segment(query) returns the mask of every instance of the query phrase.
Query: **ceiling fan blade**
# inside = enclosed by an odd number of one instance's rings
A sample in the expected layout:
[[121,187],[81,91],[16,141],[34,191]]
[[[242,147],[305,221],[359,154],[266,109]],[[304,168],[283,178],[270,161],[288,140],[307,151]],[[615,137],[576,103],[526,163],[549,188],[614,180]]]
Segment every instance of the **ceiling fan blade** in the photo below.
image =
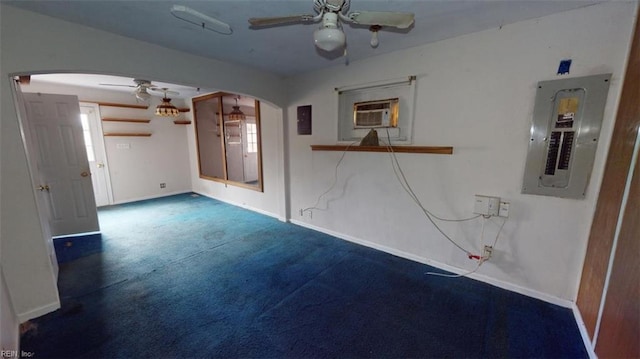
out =
[[302,22],[310,22],[314,21],[315,16],[307,14],[299,15],[279,17],[271,17],[255,18],[251,18],[248,20],[251,26],[259,27],[268,26],[281,25]]
[[410,26],[414,23],[414,13],[387,12],[365,11],[356,11],[348,14],[347,17],[356,24],[365,25],[376,25],[394,27],[402,29],[408,28]]
[[128,87],[135,88],[138,86],[131,85],[115,84],[104,83],[100,83],[99,85],[108,86],[113,86]]
[[172,91],[165,88],[151,87],[149,87],[148,90],[150,91],[159,92],[165,95],[166,96],[175,96],[179,95],[179,92],[175,91]]

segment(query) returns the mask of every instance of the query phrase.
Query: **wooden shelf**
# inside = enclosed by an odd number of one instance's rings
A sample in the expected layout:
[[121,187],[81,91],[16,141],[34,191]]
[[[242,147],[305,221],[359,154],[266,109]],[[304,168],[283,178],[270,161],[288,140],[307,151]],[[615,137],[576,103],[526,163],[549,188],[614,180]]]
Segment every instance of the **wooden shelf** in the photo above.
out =
[[183,113],[186,112],[190,112],[190,108],[178,108],[179,112]]
[[123,108],[142,109],[148,109],[149,105],[139,105],[127,104],[117,103],[105,102],[91,101],[81,100],[78,102],[82,102],[93,103],[100,105],[98,106],[117,107]]
[[[311,145],[312,151],[345,151],[368,152],[389,152],[388,146],[363,146],[351,145],[353,146],[345,145]],[[434,154],[453,154],[453,147],[449,146],[391,146],[393,152],[400,153],[411,153]]]
[[136,123],[148,123],[151,121],[148,119],[137,119],[117,118],[102,118],[102,121],[111,122],[117,122]]
[[103,133],[105,137],[149,137],[153,134],[149,133],[130,133],[112,132]]
[[191,124],[191,121],[187,120],[174,120],[173,123],[175,124],[182,125],[186,125]]

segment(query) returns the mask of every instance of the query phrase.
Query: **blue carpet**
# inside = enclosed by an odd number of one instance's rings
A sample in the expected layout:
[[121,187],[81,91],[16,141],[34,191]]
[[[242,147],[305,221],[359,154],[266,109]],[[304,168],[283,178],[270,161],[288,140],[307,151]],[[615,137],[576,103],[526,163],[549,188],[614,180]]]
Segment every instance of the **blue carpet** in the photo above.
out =
[[571,310],[487,285],[467,278],[451,279],[424,275],[437,269],[354,244],[201,196],[185,194],[105,208],[99,211],[102,234],[97,236],[66,238],[56,248],[60,261],[59,287],[62,303],[62,309],[35,320],[39,328],[21,338],[22,350],[34,353],[35,358],[341,358],[367,357],[386,358],[530,357],[588,358]]

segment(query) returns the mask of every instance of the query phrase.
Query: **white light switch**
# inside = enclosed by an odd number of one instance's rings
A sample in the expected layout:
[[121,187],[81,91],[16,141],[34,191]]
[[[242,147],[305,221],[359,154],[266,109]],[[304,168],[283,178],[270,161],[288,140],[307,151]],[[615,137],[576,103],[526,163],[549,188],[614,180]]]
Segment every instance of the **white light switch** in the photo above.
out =
[[116,149],[122,150],[125,149],[127,150],[130,149],[130,144],[128,143],[119,143],[117,144],[116,145]]
[[500,197],[493,197],[480,195],[476,195],[474,205],[474,213],[487,216],[496,216],[499,214],[500,202]]

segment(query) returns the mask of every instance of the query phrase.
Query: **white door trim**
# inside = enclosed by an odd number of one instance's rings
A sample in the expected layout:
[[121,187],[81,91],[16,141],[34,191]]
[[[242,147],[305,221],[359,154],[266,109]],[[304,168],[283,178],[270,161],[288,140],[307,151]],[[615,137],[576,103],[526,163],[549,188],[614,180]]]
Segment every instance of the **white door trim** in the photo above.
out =
[[101,119],[100,107],[97,103],[83,102],[79,102],[80,108],[82,113],[83,108],[91,108],[95,115],[93,121],[90,119],[89,123],[90,125],[94,147],[94,151],[97,157],[102,157],[102,162],[104,165],[104,173],[107,195],[108,205],[114,204],[112,185],[110,175],[110,168],[104,140],[104,136]]

